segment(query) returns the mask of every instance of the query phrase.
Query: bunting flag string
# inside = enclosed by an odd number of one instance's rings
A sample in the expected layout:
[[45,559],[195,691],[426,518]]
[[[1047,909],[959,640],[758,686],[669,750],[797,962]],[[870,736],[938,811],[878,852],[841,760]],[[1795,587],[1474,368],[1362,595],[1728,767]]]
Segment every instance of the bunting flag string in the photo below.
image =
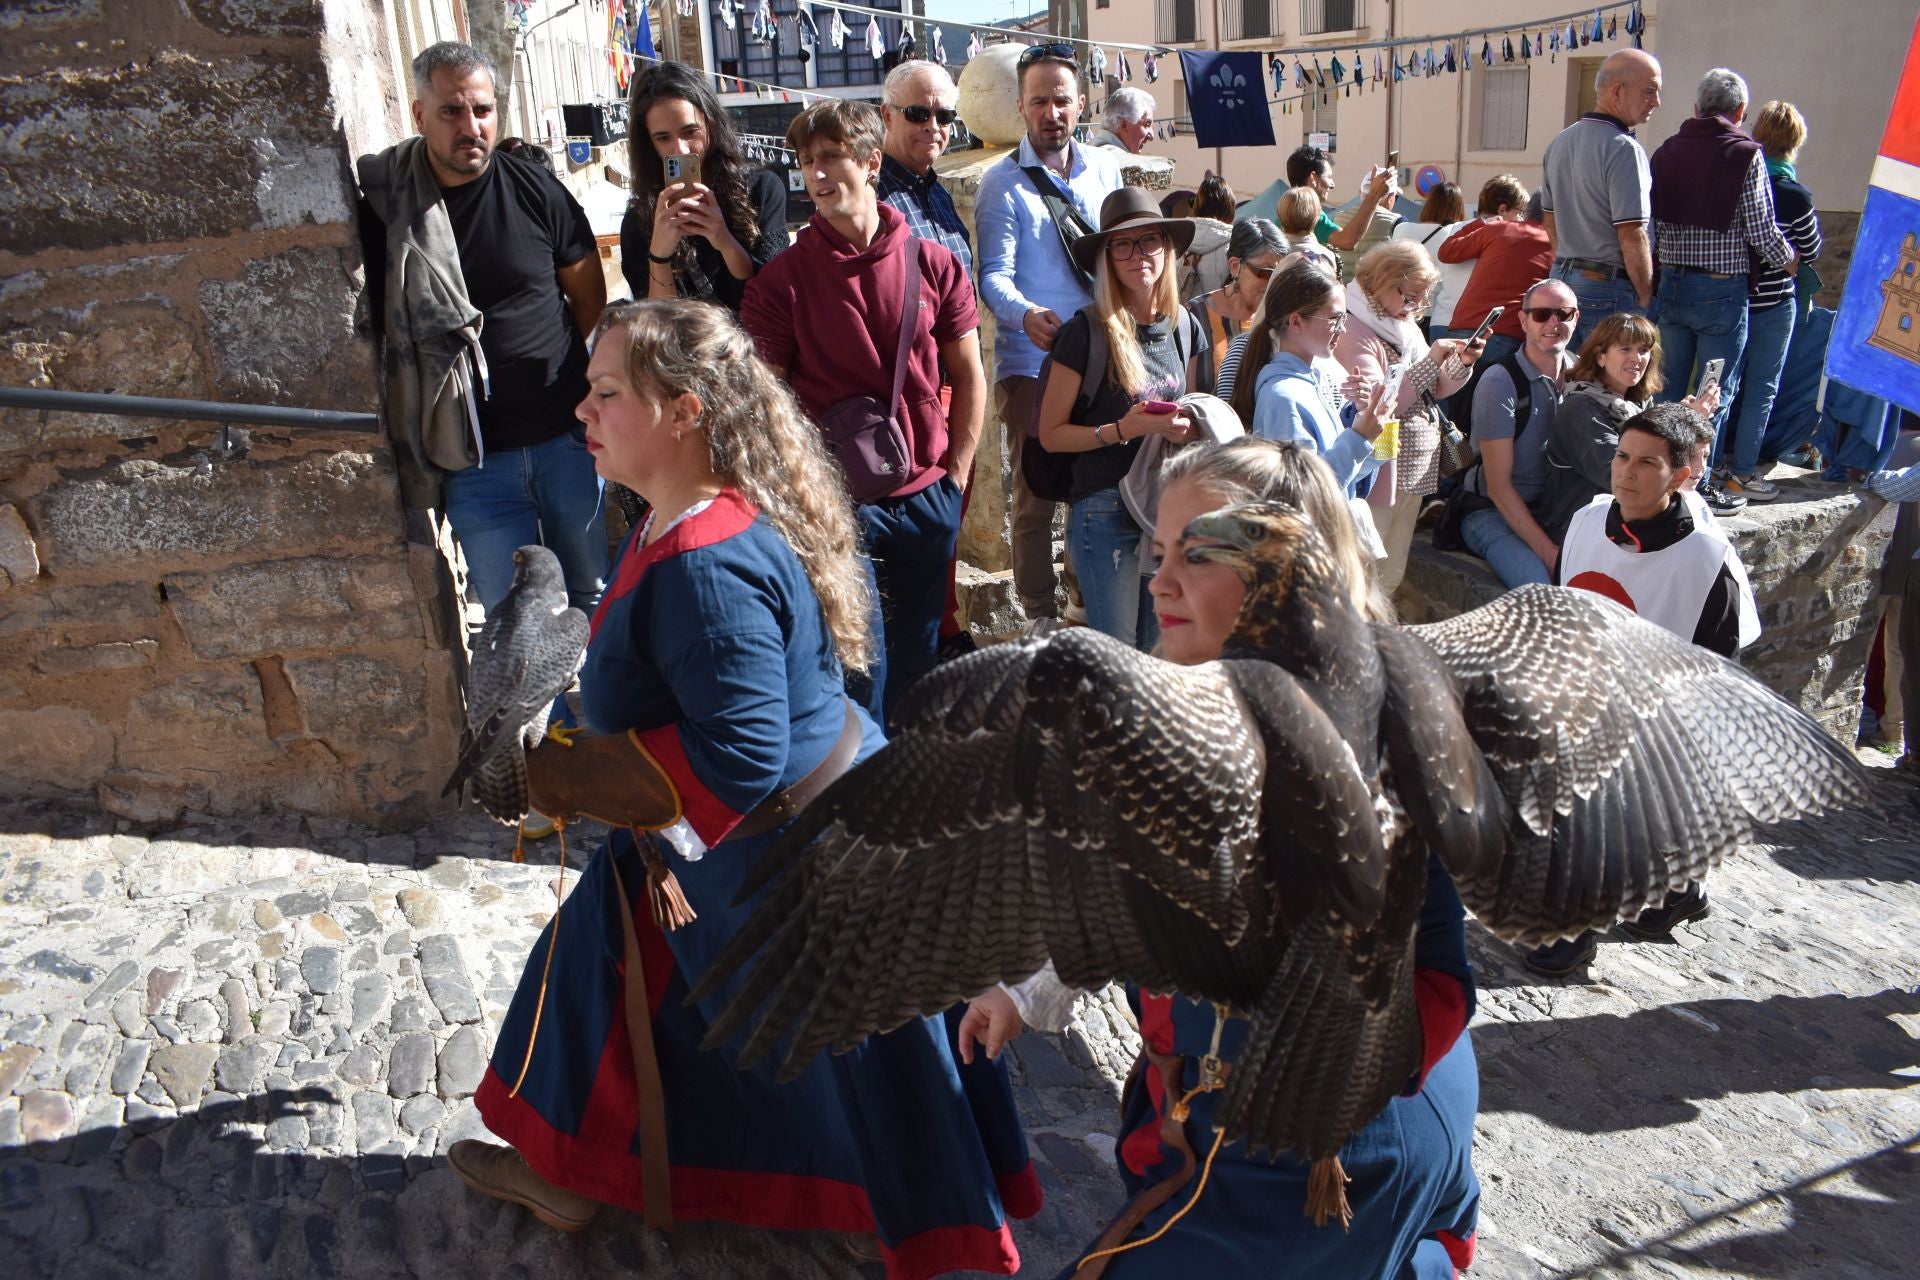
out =
[[[1646,26],[1640,0],[1610,0],[1604,3],[1557,15],[1465,30],[1448,39],[1448,56],[1434,55],[1434,66],[1453,71],[1472,61],[1470,39],[1499,35],[1509,45],[1514,31],[1522,32],[1521,59],[1531,57],[1524,27],[1537,29],[1529,45],[1534,53],[1556,53],[1563,47],[1572,50],[1592,42],[1615,39],[1622,28],[1638,45]],[[1094,46],[1164,57],[1175,50],[1168,46],[1121,42],[1047,32],[1010,32],[1007,27],[961,22],[929,15],[919,20],[925,23],[934,21],[981,36],[997,37],[1018,43],[1061,42],[1087,46],[1089,59]],[[1406,47],[1410,58],[1402,74],[1424,61],[1413,46],[1426,45],[1432,50],[1435,35],[1422,35],[1361,43],[1354,50],[1356,61],[1365,50],[1396,51]],[[814,7],[834,10],[834,22],[841,25],[840,12],[898,21],[903,19],[899,10],[877,8],[850,0],[808,0]],[[1262,59],[1314,57],[1312,47],[1242,50],[1257,53]],[[716,12],[739,1],[717,0]],[[1553,30],[1551,45],[1541,29]],[[1391,55],[1395,67],[1401,65],[1397,55]],[[1623,10],[1627,21],[1619,22]]]

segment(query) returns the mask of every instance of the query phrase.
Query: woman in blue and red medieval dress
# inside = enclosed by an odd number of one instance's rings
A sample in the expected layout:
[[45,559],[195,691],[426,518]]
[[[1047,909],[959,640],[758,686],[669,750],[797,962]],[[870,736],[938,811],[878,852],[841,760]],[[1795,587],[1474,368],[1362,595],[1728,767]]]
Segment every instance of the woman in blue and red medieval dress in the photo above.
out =
[[543,811],[598,816],[620,827],[593,856],[532,952],[475,1101],[488,1127],[512,1146],[456,1142],[448,1160],[471,1188],[525,1205],[550,1226],[579,1231],[603,1202],[645,1212],[650,1222],[713,1218],[770,1229],[842,1231],[857,1258],[874,1234],[891,1280],[965,1269],[1011,1275],[1020,1263],[1006,1220],[1038,1212],[1041,1198],[1003,1064],[957,1060],[958,1010],[814,1059],[794,1081],[777,1082],[775,1058],[741,1070],[737,1043],[699,1048],[733,986],[689,1007],[686,993],[745,921],[759,895],[734,898],[795,812],[845,769],[881,746],[881,731],[844,696],[843,670],[864,668],[874,655],[871,583],[858,557],[851,503],[820,438],[730,314],[708,303],[651,301],[608,308],[593,347],[581,417],[600,474],[638,491],[652,512],[629,538],[596,616],[581,678],[582,707],[597,736],[529,753],[530,792]]
[[[1309,1217],[1313,1165],[1291,1157],[1249,1153],[1244,1143],[1230,1144],[1208,1159],[1220,1093],[1199,1089],[1210,1052],[1231,1072],[1250,1024],[1244,1017],[1189,998],[1129,988],[1144,1047],[1123,1094],[1116,1159],[1129,1199],[1107,1228],[1057,1280],[1130,1280],[1178,1275],[1223,1280],[1449,1280],[1472,1260],[1480,1189],[1470,1161],[1480,1080],[1467,1027],[1475,993],[1465,945],[1464,908],[1451,878],[1434,858],[1417,933],[1415,991],[1424,1044],[1422,1066],[1380,1116],[1350,1138],[1338,1154],[1352,1223]],[[1191,665],[1218,659],[1247,590],[1233,568],[1187,552],[1186,526],[1199,515],[1236,503],[1275,499],[1303,509],[1326,539],[1363,614],[1384,622],[1391,616],[1335,475],[1309,446],[1256,439],[1185,451],[1165,467],[1153,545],[1161,564],[1151,583],[1165,659]],[[1012,988],[1002,987],[975,1000],[961,1028],[961,1049],[977,1060],[992,1056],[1026,1024],[1056,1030],[1071,1016],[1073,995],[1048,968]]]

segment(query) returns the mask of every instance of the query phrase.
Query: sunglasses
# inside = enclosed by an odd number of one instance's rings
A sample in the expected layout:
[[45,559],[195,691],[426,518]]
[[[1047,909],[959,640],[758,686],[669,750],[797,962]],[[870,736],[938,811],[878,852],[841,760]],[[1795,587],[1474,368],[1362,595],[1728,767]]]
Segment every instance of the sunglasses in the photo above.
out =
[[1348,317],[1345,312],[1329,313],[1301,316],[1302,321],[1325,319],[1329,321],[1329,328],[1331,332],[1337,334],[1344,331],[1348,325]]
[[910,124],[917,125],[925,125],[930,120],[936,121],[941,128],[950,127],[957,118],[957,110],[950,108],[931,108],[924,105],[913,105],[901,107],[895,107]]
[[1562,321],[1572,321],[1579,313],[1577,307],[1569,308],[1536,307],[1527,309],[1524,313],[1536,323],[1543,324],[1555,319]]
[[1077,50],[1072,44],[1061,42],[1052,42],[1034,45],[1026,49],[1020,56],[1017,63],[1017,69],[1022,69],[1038,61],[1049,60],[1062,61],[1070,65],[1077,66]]

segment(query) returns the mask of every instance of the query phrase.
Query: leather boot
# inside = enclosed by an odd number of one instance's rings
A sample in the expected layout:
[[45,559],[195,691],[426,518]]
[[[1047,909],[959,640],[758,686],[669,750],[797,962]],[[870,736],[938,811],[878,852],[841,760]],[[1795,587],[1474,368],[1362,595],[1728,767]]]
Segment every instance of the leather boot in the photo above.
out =
[[567,820],[587,816],[612,826],[656,830],[670,826],[682,816],[680,801],[673,783],[641,749],[632,733],[578,738],[565,745],[550,739],[527,754],[529,799],[538,812]]
[[484,1195],[523,1205],[540,1221],[563,1232],[579,1232],[589,1225],[598,1210],[598,1203],[584,1196],[550,1184],[534,1172],[514,1148],[473,1140],[456,1141],[448,1151],[448,1164],[467,1186]]

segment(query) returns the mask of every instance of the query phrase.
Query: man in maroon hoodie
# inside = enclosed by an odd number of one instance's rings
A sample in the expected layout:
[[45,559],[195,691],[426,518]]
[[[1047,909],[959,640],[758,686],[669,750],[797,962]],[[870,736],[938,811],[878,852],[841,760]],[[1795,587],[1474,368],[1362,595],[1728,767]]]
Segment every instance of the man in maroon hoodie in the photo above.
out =
[[[894,384],[910,253],[918,255],[920,285],[900,401],[892,406],[906,437],[908,461],[896,487],[857,505],[857,517],[879,591],[882,657],[868,677],[869,687],[850,686],[877,716],[891,711],[905,691],[934,665],[949,561],[955,549],[962,499],[982,425],[985,396],[974,289],[958,259],[943,246],[914,236],[904,217],[876,195],[885,133],[879,113],[865,103],[832,100],[814,104],[795,117],[786,136],[817,212],[792,245],[761,269],[747,287],[740,316],[761,357],[789,382],[805,410],[818,421],[843,400],[866,395],[886,406]],[[952,387],[949,409],[939,399],[943,363]]]
[[[1723,361],[1722,377],[1738,368],[1747,333],[1747,290],[1750,254],[1791,275],[1798,267],[1798,255],[1776,223],[1770,182],[1760,146],[1739,129],[1749,103],[1746,82],[1728,68],[1714,68],[1699,83],[1694,114],[1653,154],[1651,165],[1655,255],[1661,270],[1657,294],[1665,386],[1660,399],[1677,400],[1693,391],[1695,370],[1716,359]],[[1717,477],[1729,494],[1763,502],[1777,496],[1778,488],[1755,473]],[[1724,428],[1730,403],[1724,403],[1714,418],[1715,429]],[[1724,437],[1714,450],[1716,463],[1726,456]]]

